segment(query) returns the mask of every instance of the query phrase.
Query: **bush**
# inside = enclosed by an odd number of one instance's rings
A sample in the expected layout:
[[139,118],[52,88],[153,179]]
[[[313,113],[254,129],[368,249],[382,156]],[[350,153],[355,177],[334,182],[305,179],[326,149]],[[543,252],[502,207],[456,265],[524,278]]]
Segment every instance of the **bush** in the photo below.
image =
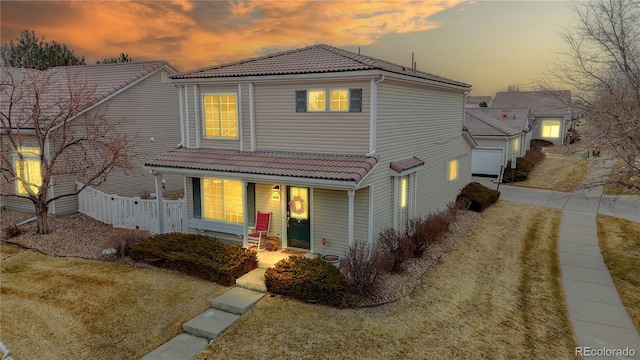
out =
[[516,159],[516,169],[511,169],[511,162],[510,160],[504,170],[503,179],[503,183],[519,182],[526,180],[534,166],[535,165],[521,157]]
[[523,158],[529,162],[534,165],[538,164],[541,160],[545,158],[545,154],[541,147],[531,147],[526,153]]
[[15,237],[21,234],[22,230],[14,223],[4,227],[3,229],[4,237],[5,240],[8,239]]
[[368,295],[373,291],[380,276],[391,267],[389,263],[391,260],[385,253],[378,243],[372,246],[366,242],[362,241],[357,241],[348,248],[345,262],[343,268],[345,274],[347,289],[350,293],[361,295]]
[[477,212],[481,212],[492,204],[496,203],[500,196],[500,192],[495,190],[490,189],[476,182],[471,182],[463,188],[457,198],[465,198],[469,199],[470,203],[469,209]]
[[148,238],[132,246],[130,250],[130,258],[139,261],[144,261],[157,266],[173,269],[227,286],[233,285],[237,278],[256,268],[258,263],[256,252],[245,249],[238,245],[222,243],[218,239],[197,234],[168,233]]
[[103,249],[115,249],[114,257],[120,258],[129,255],[131,246],[132,246],[149,237],[150,233],[147,231],[141,230],[119,229],[112,229],[110,234],[103,244]]
[[355,300],[346,294],[346,281],[344,276],[337,267],[318,258],[312,259],[295,256],[277,262],[274,267],[267,269],[265,273],[265,284],[269,292],[286,296],[309,302],[315,302],[335,306],[352,306]]
[[378,242],[380,245],[385,257],[389,259],[387,271],[398,273],[404,271],[403,263],[412,256],[413,251],[411,242],[405,234],[401,234],[390,228],[388,228],[380,233]]
[[534,147],[541,148],[554,146],[554,143],[546,140],[540,139],[532,139],[530,142],[530,147]]

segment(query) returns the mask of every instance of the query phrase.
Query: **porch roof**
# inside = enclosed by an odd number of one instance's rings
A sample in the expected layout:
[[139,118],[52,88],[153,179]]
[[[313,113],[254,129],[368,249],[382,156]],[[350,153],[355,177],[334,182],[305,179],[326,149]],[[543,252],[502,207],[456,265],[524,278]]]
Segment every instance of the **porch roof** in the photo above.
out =
[[378,161],[378,156],[354,155],[339,155],[266,151],[245,151],[203,148],[197,149],[189,149],[178,147],[146,163],[144,167],[161,172],[165,169],[186,173],[190,170],[218,172],[233,174],[247,174],[277,177],[300,178],[349,182],[357,184],[374,168]]

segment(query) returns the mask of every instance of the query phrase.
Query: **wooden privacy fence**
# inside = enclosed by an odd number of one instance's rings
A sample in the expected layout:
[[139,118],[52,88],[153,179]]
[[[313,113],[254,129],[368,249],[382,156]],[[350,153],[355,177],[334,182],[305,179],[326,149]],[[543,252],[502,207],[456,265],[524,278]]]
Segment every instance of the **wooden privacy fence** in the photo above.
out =
[[[86,187],[78,195],[79,212],[100,221],[111,225],[116,228],[135,229],[147,230],[151,232],[158,232],[158,211],[157,200],[149,200],[111,195],[90,187]],[[162,204],[164,215],[164,233],[175,232],[187,232],[187,213],[186,200],[163,200]],[[79,189],[83,184],[77,183]]]

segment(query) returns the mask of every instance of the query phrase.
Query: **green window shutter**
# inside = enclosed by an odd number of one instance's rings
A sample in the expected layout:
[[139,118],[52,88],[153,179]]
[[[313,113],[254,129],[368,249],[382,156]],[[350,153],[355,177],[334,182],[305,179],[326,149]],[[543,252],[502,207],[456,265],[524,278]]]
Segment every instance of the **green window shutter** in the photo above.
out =
[[296,90],[296,112],[306,112],[307,106],[307,91],[305,90]]
[[362,112],[362,89],[349,89],[349,112]]
[[201,195],[201,178],[192,178],[193,201],[193,217],[200,219],[202,218],[202,211],[201,206],[202,208]]

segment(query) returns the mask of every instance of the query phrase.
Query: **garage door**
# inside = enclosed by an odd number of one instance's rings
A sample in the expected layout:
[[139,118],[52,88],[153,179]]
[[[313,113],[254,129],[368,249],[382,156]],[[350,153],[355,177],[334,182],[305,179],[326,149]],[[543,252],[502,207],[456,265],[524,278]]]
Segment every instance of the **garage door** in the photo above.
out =
[[491,175],[499,175],[501,167],[503,163],[503,149],[476,148],[472,150],[472,174]]

